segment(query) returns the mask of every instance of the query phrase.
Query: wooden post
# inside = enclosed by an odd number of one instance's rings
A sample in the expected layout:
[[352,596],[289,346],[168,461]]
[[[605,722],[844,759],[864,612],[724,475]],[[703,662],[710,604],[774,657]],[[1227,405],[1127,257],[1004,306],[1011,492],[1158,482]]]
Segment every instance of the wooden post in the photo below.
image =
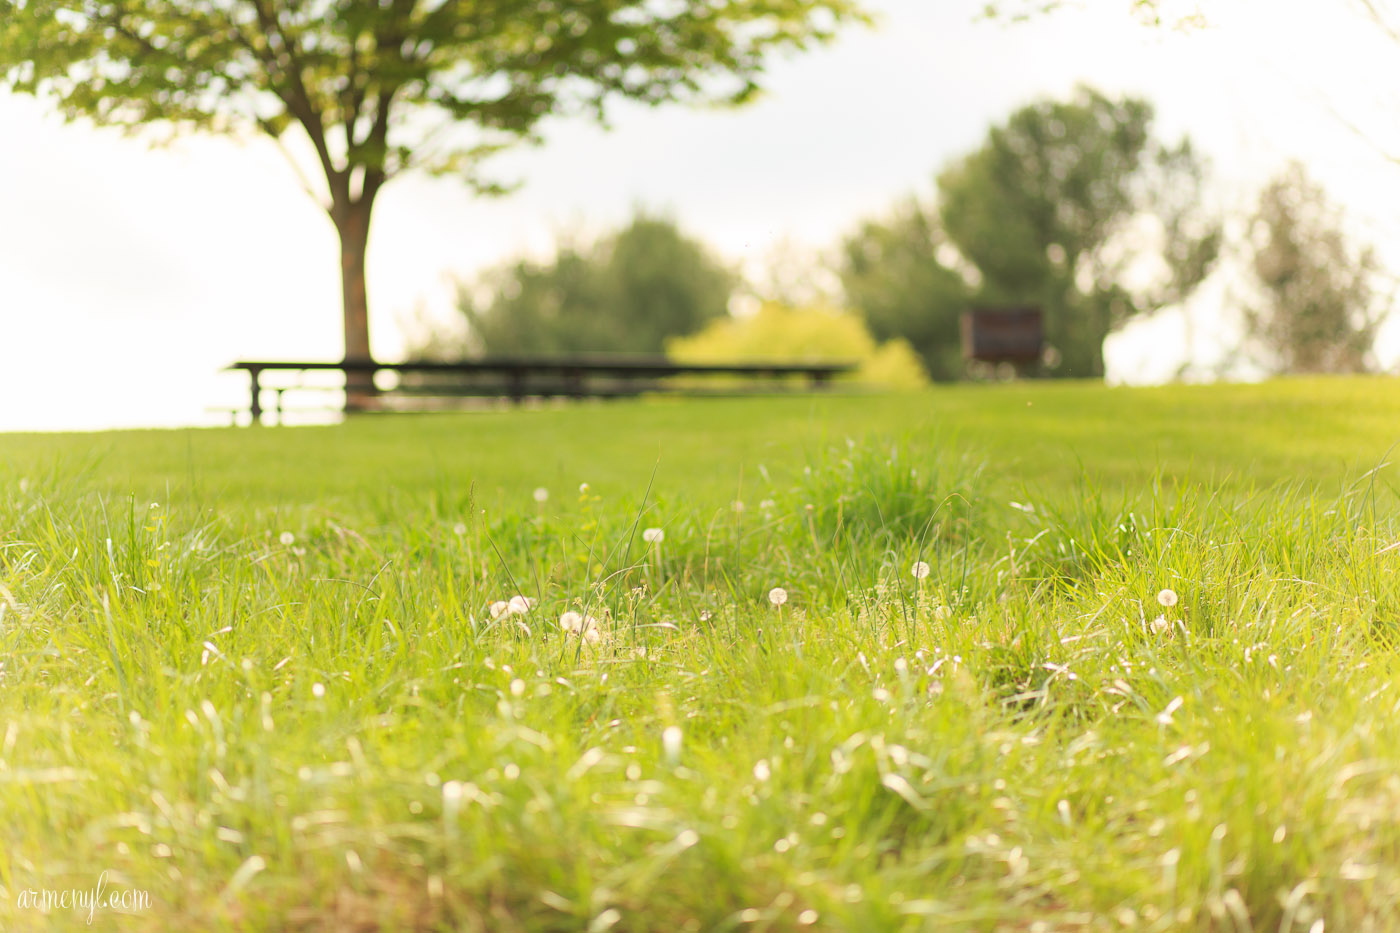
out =
[[525,391],[524,387],[525,379],[525,372],[520,366],[513,366],[507,372],[507,381],[509,398],[517,405],[523,402]]
[[250,379],[250,406],[251,424],[256,425],[261,423],[262,409],[260,399],[260,369],[256,367],[248,367]]

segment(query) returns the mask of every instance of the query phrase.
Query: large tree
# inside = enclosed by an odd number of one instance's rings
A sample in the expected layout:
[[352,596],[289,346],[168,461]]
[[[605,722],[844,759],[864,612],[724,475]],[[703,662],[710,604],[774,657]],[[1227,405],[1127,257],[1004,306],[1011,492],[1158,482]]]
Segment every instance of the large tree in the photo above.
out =
[[340,239],[346,358],[370,359],[365,261],[375,198],[390,179],[413,168],[460,175],[485,193],[500,190],[479,173],[482,159],[509,143],[537,139],[540,121],[553,114],[585,114],[603,120],[607,100],[616,96],[657,104],[676,100],[742,102],[753,96],[769,52],[829,39],[841,23],[863,18],[856,0],[265,0],[0,0],[0,86],[53,98],[66,117],[131,128],[149,126],[231,133],[262,132],[278,140],[293,131],[309,139],[324,181],[323,204]]
[[1057,374],[1081,377],[1103,376],[1103,338],[1136,314],[1182,299],[1209,271],[1220,245],[1220,224],[1200,207],[1204,168],[1186,140],[1169,147],[1152,137],[1153,108],[1147,101],[1133,98],[1112,99],[1082,86],[1069,101],[1043,100],[1017,110],[1004,124],[992,128],[982,146],[946,169],[939,177],[938,217],[949,241],[976,270],[978,302],[990,304],[1036,304],[1045,311],[1047,340],[1058,359]]

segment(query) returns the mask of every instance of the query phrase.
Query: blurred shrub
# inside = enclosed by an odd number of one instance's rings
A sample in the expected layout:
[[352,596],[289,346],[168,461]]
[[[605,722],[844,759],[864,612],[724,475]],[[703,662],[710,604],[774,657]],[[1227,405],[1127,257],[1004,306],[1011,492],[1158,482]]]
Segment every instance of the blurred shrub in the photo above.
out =
[[667,341],[668,356],[679,362],[769,361],[774,362],[855,362],[860,368],[847,379],[867,385],[893,389],[913,389],[929,384],[917,354],[903,338],[877,343],[863,322],[852,314],[824,307],[795,308],[768,301],[753,315],[715,320],[695,335]]
[[467,326],[463,337],[435,331],[412,347],[411,355],[450,359],[476,355],[610,353],[658,354],[668,337],[695,333],[712,319],[725,317],[737,277],[702,242],[687,235],[671,218],[641,211],[624,227],[592,243],[562,242],[553,257],[543,261],[520,257],[483,273],[475,282],[459,286],[458,305]]

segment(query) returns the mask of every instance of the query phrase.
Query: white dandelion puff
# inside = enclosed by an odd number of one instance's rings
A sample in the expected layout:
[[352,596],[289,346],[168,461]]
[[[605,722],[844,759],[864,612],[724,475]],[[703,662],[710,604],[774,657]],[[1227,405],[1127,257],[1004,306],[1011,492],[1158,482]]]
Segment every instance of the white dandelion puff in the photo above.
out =
[[459,522],[453,525],[453,530],[454,534],[460,537],[465,535],[467,531],[467,527],[465,523]]
[[[587,625],[582,634],[584,642],[590,645],[597,646],[602,640],[602,634],[596,623]],[[592,623],[595,621],[589,618],[587,622]]]
[[526,597],[522,595],[515,595],[508,601],[507,610],[510,614],[524,614],[528,613],[535,603],[534,599]]
[[771,767],[766,759],[760,759],[753,767],[753,774],[756,780],[761,782],[765,782],[769,780],[771,776]]
[[576,634],[582,630],[583,621],[583,617],[580,613],[571,610],[565,612],[560,616],[559,623],[562,630],[567,633]]
[[1153,633],[1158,634],[1165,632],[1171,627],[1171,623],[1163,615],[1159,615],[1149,624]]
[[1173,590],[1168,588],[1160,591],[1157,595],[1157,601],[1161,606],[1169,608],[1175,606],[1178,602],[1178,594]]
[[642,536],[645,542],[653,544],[660,544],[664,539],[665,535],[663,529],[656,527],[644,529]]
[[780,607],[788,601],[788,593],[783,587],[775,587],[768,592],[768,601],[775,607]]
[[497,619],[509,612],[510,608],[510,604],[505,601],[495,601],[490,604],[489,611],[491,619]]
[[450,780],[443,783],[441,790],[443,801],[443,816],[446,821],[450,822],[455,819],[460,809],[461,803],[466,794],[466,788],[460,781]]
[[549,499],[549,493],[547,489],[543,487],[539,487],[534,490],[533,494],[533,498],[536,503],[543,504]]
[[288,531],[284,531],[279,536],[279,541],[282,546],[289,547],[295,542],[295,535]]
[[315,698],[320,699],[325,696],[326,688],[322,683],[318,682],[312,685],[312,693]]
[[673,762],[678,761],[681,753],[683,738],[683,732],[679,726],[672,725],[665,728],[661,736],[663,751],[667,759]]
[[912,567],[912,574],[916,579],[921,580],[925,579],[930,575],[931,571],[930,565],[924,561],[916,561]]

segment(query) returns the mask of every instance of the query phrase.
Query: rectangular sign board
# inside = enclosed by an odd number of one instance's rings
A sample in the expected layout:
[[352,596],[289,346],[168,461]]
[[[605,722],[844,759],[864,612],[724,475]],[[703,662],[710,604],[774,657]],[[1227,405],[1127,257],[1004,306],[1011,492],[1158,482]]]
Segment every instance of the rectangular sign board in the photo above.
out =
[[961,328],[963,355],[966,359],[994,363],[1031,364],[1040,361],[1044,347],[1043,315],[1038,307],[1019,307],[1015,308],[982,308],[964,312],[961,319]]

